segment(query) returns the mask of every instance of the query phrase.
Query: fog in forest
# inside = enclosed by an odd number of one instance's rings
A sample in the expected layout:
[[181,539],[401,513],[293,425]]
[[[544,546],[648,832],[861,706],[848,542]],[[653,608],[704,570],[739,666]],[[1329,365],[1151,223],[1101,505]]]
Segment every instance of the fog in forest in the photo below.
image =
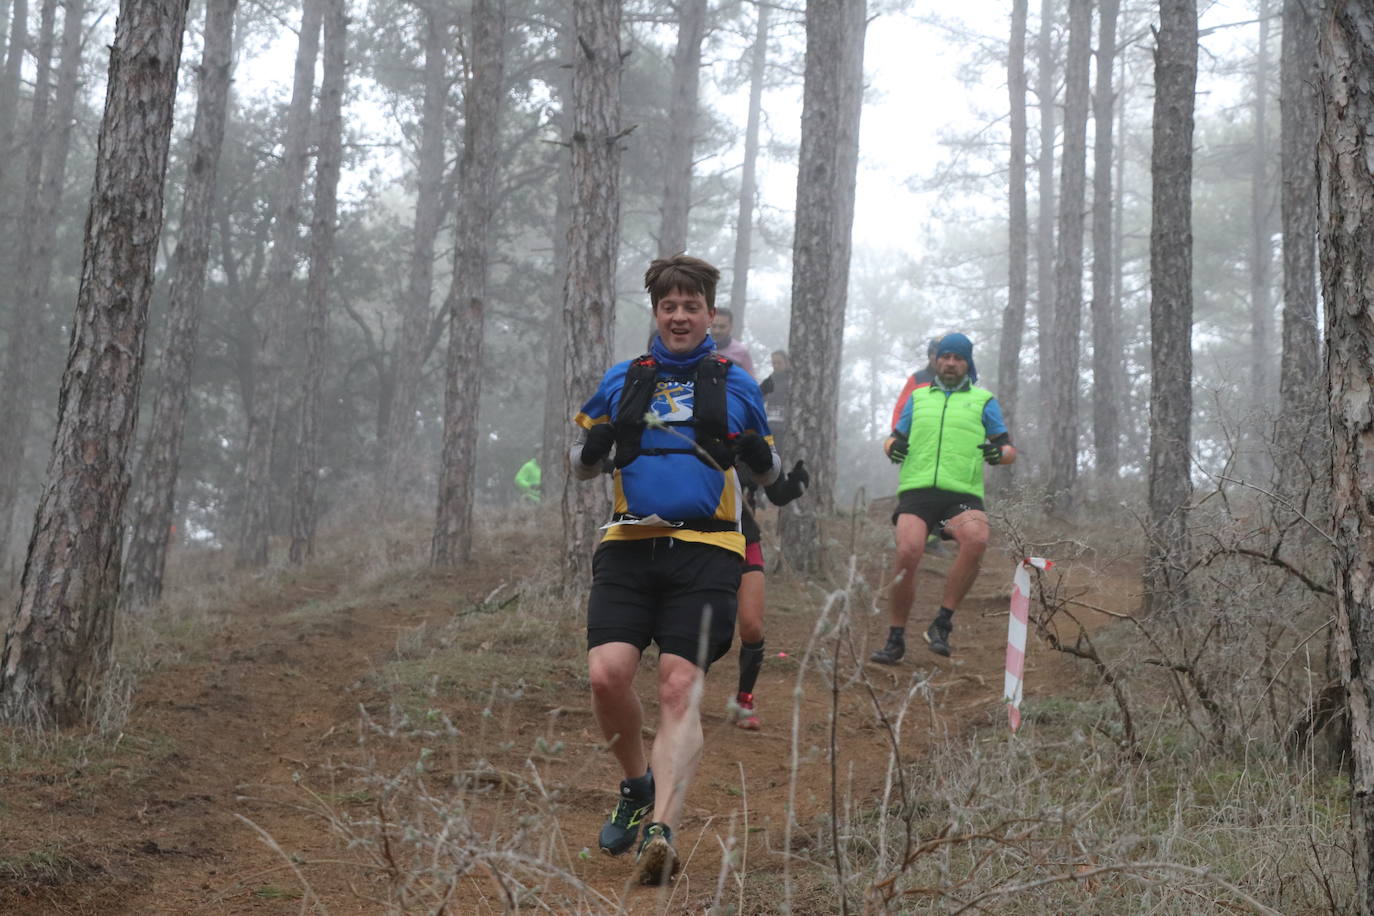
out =
[[[937,14],[895,3],[872,6],[864,61],[865,87],[840,391],[838,502],[886,493],[891,477],[879,450],[902,379],[922,365],[925,340],[956,329],[973,338],[983,385],[1000,394],[1007,283],[1007,33],[1004,3],[975,3]],[[414,4],[351,7],[339,218],[319,407],[321,524],[344,518],[372,495],[390,435],[403,439],[401,504],[416,515],[431,512],[442,436],[446,296],[452,284],[457,174],[463,143],[466,6],[442,12],[442,124],[426,125],[426,13]],[[267,304],[280,308],[281,406],[271,459],[275,506],[283,510],[297,445],[313,180],[304,175],[288,296],[272,298],[267,283],[300,10],[241,7],[235,17],[233,72],[218,179],[210,201],[210,250],[176,490],[177,536],[228,546],[241,508],[248,410]],[[1278,372],[1283,276],[1279,246],[1279,4],[1206,4],[1202,10],[1195,167],[1195,474],[1216,473],[1239,457],[1248,472],[1262,477],[1269,458],[1258,433],[1273,423]],[[492,224],[474,493],[481,506],[515,502],[514,471],[542,451],[551,333],[557,333],[563,286],[555,268],[567,65],[559,39],[559,4],[506,10],[504,98]],[[61,7],[54,23],[50,110],[34,124],[35,47],[25,53],[8,126],[14,151],[3,176],[10,204],[11,309],[35,319],[34,335],[11,390],[13,464],[6,471],[10,563],[22,550],[46,461],[75,293],[112,11]],[[749,3],[707,9],[692,139],[687,250],[723,267],[720,300],[742,314],[742,333],[762,382],[772,351],[788,349],[792,237],[805,39],[800,9],[772,9],[767,24],[747,295],[736,302],[736,230],[758,17]],[[1118,322],[1115,399],[1121,466],[1108,482],[1095,473],[1092,321],[1085,319],[1077,365],[1077,469],[1082,491],[1114,500],[1140,497],[1148,427],[1151,6],[1126,2],[1115,32],[1110,264],[1098,265],[1084,232],[1083,302],[1089,302],[1095,273],[1105,269]],[[613,354],[622,359],[642,352],[648,311],[639,276],[658,248],[670,125],[677,26],[672,8],[631,3],[625,10],[620,223]],[[140,433],[149,425],[167,331],[168,272],[179,237],[204,35],[204,8],[191,10],[172,139],[163,235],[150,314]],[[1014,426],[1026,480],[1045,475],[1057,423],[1040,382],[1038,241],[1033,241]],[[1051,5],[1055,189],[1061,181],[1068,21]],[[1037,214],[1042,100],[1030,93],[1028,193],[1032,228]],[[407,379],[406,303],[422,304],[418,380]],[[66,61],[61,43],[72,8],[83,15],[81,54]],[[25,199],[33,157],[62,188]],[[398,383],[415,421],[393,426],[391,411]],[[435,174],[421,177],[426,130],[436,133]],[[1025,64],[1034,88],[1041,64],[1033,30]],[[417,245],[431,263],[429,279],[414,274]],[[70,105],[70,124],[55,129],[56,106]],[[38,10],[29,10],[34,42],[43,38]],[[424,215],[421,182],[439,212]],[[1089,162],[1097,125],[1088,119]],[[1097,200],[1089,180],[1084,207]]]
[[[1374,412],[1369,251],[1374,251],[1374,7],[1362,0],[969,0],[958,4],[879,0],[317,0],[270,4],[217,0],[0,0],[0,593],[8,612],[0,668],[0,782],[15,816],[0,839],[0,911],[37,900],[64,912],[186,912],[282,897],[363,912],[647,912],[609,860],[636,843],[660,912],[903,912],[924,906],[1016,912],[1374,912]],[[673,829],[706,851],[679,883]]]

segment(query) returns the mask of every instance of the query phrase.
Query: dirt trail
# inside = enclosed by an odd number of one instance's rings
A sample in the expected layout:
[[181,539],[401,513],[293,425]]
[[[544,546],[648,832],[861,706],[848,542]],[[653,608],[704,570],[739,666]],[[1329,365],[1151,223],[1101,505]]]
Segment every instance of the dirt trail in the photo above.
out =
[[[327,571],[308,573],[282,586],[271,599],[246,603],[201,658],[163,668],[139,686],[129,723],[115,751],[65,765],[52,762],[1,769],[0,913],[300,913],[301,873],[330,914],[376,913],[379,875],[360,868],[322,820],[309,814],[309,790],[342,806],[367,798],[327,764],[372,759],[376,768],[405,768],[410,750],[359,745],[359,707],[384,716],[388,691],[369,675],[397,655],[398,638],[451,618],[454,608],[480,601],[511,571],[493,559],[459,578],[427,579],[350,608]],[[725,838],[748,836],[749,868],[761,877],[757,892],[774,893],[791,772],[793,687],[820,602],[798,582],[770,584],[767,660],[757,693],[765,729],[749,734],[730,725],[723,714],[737,671],[733,653],[712,669],[703,703],[706,750],[679,833],[680,847],[690,860],[667,908],[673,912],[712,899]],[[503,755],[489,755],[485,764],[539,783],[556,798],[556,842],[579,879],[632,912],[661,910],[665,902],[654,890],[626,887],[632,861],[586,854],[611,803],[617,777],[597,740],[582,681],[571,675],[579,649],[568,646],[568,666],[551,671],[552,687],[506,705],[502,725],[510,739]],[[1007,583],[1002,560],[993,558],[958,619],[953,660],[937,658],[916,637],[901,667],[864,666],[884,707],[892,712],[916,676],[928,675],[931,693],[909,711],[902,741],[904,758],[918,760],[931,744],[975,725],[1005,722],[1001,697]],[[865,688],[851,683],[838,698],[839,796],[867,806],[881,795],[890,747]],[[797,807],[804,826],[830,807],[832,773],[827,759],[832,695],[813,675],[799,705]],[[467,736],[477,729],[485,704],[480,696],[439,692],[434,701]],[[1061,659],[1033,650],[1028,661],[1028,692],[1079,676]],[[459,888],[459,912],[500,911],[490,880],[478,873]],[[947,562],[935,558],[922,571],[912,629],[918,634]],[[862,612],[854,625],[869,636],[854,647],[866,656],[885,632],[885,621]],[[513,803],[497,788],[486,810],[475,796],[474,821],[508,817]],[[528,744],[542,736],[556,751],[529,765]],[[802,827],[792,845],[803,850],[816,841]],[[641,673],[642,696],[651,696],[652,670]],[[291,857],[269,848],[264,835]]]

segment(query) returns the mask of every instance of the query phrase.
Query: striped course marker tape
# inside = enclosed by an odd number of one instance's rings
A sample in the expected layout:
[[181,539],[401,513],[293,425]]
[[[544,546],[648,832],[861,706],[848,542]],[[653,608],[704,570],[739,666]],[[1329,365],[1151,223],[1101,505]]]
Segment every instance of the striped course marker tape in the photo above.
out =
[[1019,729],[1021,722],[1020,706],[1023,696],[1023,683],[1031,585],[1029,570],[1032,566],[1046,571],[1053,566],[1053,562],[1044,558],[1032,557],[1023,560],[1017,565],[1014,575],[1009,619],[1004,688],[1004,699],[1007,704],[1010,726],[1013,732]]

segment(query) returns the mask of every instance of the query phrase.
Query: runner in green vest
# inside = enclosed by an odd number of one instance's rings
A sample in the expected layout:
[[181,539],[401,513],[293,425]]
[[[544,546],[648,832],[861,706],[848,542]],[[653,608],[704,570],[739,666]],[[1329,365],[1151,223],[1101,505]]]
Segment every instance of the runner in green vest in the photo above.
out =
[[992,393],[975,385],[977,374],[969,338],[954,332],[939,340],[934,382],[914,390],[884,448],[890,460],[900,465],[898,503],[894,515],[896,551],[889,607],[891,627],[885,646],[871,654],[874,662],[894,665],[905,655],[905,626],[914,598],[916,573],[929,534],[937,532],[959,544],[956,558],[946,580],[940,609],[924,636],[933,652],[949,657],[953,613],[976,578],[990,532],[983,502],[983,463],[1007,465],[1017,457],[998,404]]
[[541,496],[540,489],[542,476],[540,467],[536,458],[532,457],[521,466],[514,478],[514,483],[523,498],[534,503],[540,502]]

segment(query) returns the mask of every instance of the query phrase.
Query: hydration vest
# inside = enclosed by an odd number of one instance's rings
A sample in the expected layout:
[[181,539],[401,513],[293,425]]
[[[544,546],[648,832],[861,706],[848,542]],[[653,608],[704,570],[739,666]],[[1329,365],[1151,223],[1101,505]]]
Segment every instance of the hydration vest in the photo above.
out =
[[[726,377],[732,361],[713,352],[702,358],[692,370],[694,382],[692,418],[685,420],[665,420],[664,425],[671,428],[690,427],[692,438],[723,470],[733,466],[734,457],[729,445]],[[641,448],[641,440],[647,425],[645,419],[657,387],[659,364],[652,355],[646,354],[632,361],[627,371],[615,418],[616,438],[615,467],[620,470],[642,455],[691,454],[702,457],[685,442],[680,447]]]

